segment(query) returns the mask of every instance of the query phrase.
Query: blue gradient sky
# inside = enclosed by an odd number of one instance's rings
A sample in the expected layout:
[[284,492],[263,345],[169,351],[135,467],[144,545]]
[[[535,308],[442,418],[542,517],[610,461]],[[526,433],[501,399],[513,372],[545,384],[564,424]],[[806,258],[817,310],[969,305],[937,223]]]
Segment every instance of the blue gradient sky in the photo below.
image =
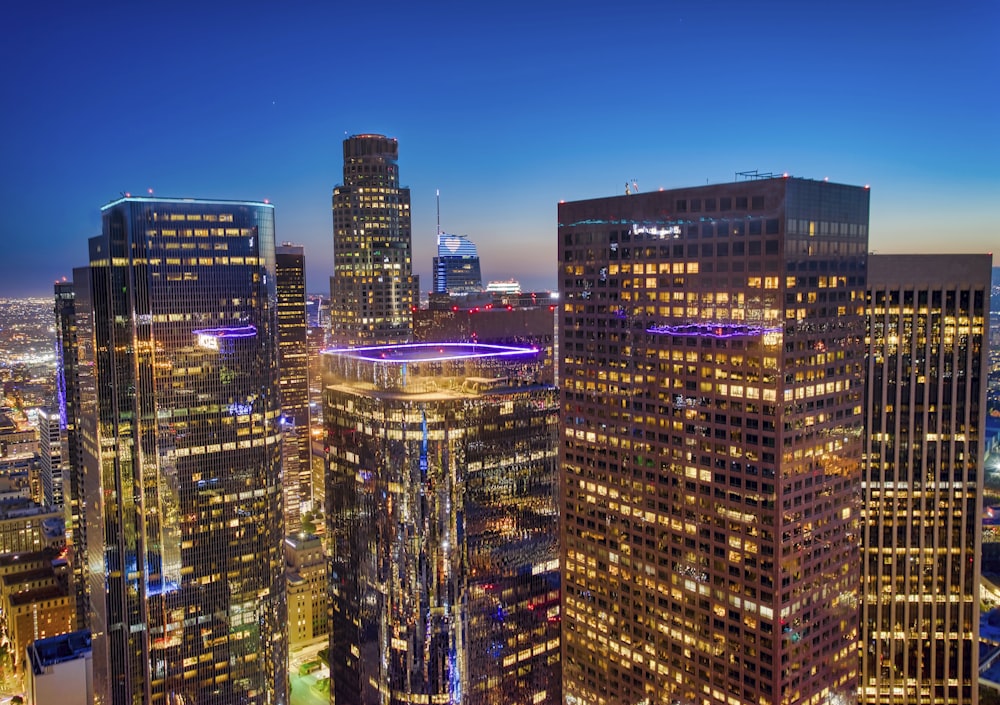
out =
[[414,269],[427,289],[435,239],[435,189],[441,189],[444,230],[467,235],[479,246],[484,279],[519,278],[527,289],[555,286],[556,202],[618,194],[632,178],[645,190],[733,180],[734,171],[753,169],[872,186],[871,248],[880,252],[984,252],[1000,244],[1000,52],[1000,2],[940,2],[556,2],[256,2],[84,3],[12,3],[3,16],[0,181],[6,209],[0,224],[0,295],[50,294],[52,281],[86,262],[86,239],[100,229],[99,207],[124,192],[211,198],[270,199],[276,206],[278,238],[306,245],[308,290],[324,292],[332,265],[331,189],[340,181],[344,135],[377,131],[400,139],[400,180],[412,190]]

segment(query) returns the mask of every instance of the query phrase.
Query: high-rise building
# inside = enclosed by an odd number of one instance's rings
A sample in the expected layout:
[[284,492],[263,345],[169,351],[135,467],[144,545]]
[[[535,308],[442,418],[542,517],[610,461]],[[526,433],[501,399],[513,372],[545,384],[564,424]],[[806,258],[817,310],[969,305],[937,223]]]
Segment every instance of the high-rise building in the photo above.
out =
[[102,233],[90,241],[89,288],[76,288],[75,306],[89,318],[91,347],[81,338],[81,368],[94,369],[93,383],[80,382],[82,434],[95,700],[105,705],[132,703],[196,703],[203,705],[287,703],[287,652],[282,535],[282,507],[273,206],[254,202],[125,197],[102,207]]
[[42,488],[42,504],[49,506],[64,507],[64,460],[62,432],[60,425],[60,411],[48,409],[38,409],[38,418],[39,448],[40,460],[40,473]]
[[475,244],[465,236],[438,233],[437,256],[433,258],[434,282],[433,292],[440,294],[457,294],[478,293],[483,290],[479,256]]
[[309,355],[307,338],[304,247],[286,243],[276,248],[276,260],[278,344],[282,414],[289,446],[285,451],[284,481],[286,485],[286,534],[298,530],[301,505],[312,501],[311,450],[308,377]]
[[89,266],[73,269],[73,281],[55,284],[55,301],[57,364],[57,398],[60,416],[65,418],[66,436],[66,475],[64,479],[66,538],[70,548],[71,580],[78,629],[89,629],[91,611],[89,597],[90,582],[87,547],[86,501],[84,487],[83,438],[89,433],[92,439],[97,431],[97,396],[93,365],[86,362],[95,360],[91,295]]
[[870,192],[863,188],[795,178],[768,178],[559,204],[558,253],[562,313],[558,323],[561,420],[564,698],[569,705],[627,703],[821,703],[854,696],[858,681],[859,506],[865,266]]
[[557,475],[555,440],[558,410],[556,389],[540,382],[539,352],[530,348],[476,344],[432,343],[337,350],[327,353],[328,372],[324,406],[330,469],[326,494],[331,562],[332,625],[330,655],[333,701],[336,705],[444,703],[560,703]]
[[412,274],[411,239],[410,190],[399,185],[397,140],[380,135],[362,134],[344,140],[343,184],[334,188],[332,201],[334,236],[334,273],[331,279],[330,315],[332,341],[339,346],[377,345],[408,342],[412,336],[411,308],[416,302],[416,285]]
[[862,667],[859,701],[872,704],[923,703],[975,704],[978,700],[980,553],[991,257],[987,255],[871,255],[868,259],[868,321],[862,511],[863,533],[860,654]]

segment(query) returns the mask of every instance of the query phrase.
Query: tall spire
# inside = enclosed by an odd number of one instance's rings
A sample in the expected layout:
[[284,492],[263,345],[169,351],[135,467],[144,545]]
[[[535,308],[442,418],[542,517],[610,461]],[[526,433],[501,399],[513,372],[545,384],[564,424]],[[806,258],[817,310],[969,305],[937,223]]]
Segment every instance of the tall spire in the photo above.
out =
[[436,191],[437,219],[437,228],[438,244],[440,244],[441,229],[440,222],[440,191],[438,188]]

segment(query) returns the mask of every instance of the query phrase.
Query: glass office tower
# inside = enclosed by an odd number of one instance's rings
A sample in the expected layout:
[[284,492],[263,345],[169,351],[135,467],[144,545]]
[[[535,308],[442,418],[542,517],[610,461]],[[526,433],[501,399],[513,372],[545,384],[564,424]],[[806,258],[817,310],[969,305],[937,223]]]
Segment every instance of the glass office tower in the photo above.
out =
[[90,312],[93,348],[86,346],[81,366],[92,369],[94,386],[81,389],[88,423],[82,433],[96,704],[235,705],[287,703],[286,613],[282,548],[282,516],[273,207],[261,203],[125,197],[102,208],[102,234],[90,240],[89,291],[76,297],[76,306]]
[[899,703],[971,704],[978,702],[981,526],[991,263],[990,255],[943,255],[870,255],[868,262],[868,354],[866,367],[863,505],[863,527],[860,702],[884,705]]
[[556,452],[557,392],[542,382],[539,350],[491,345],[436,343],[332,351],[325,355],[329,374],[323,394],[329,458],[327,501],[331,557],[332,627],[330,655],[333,701],[337,705],[460,703],[505,705],[560,702],[558,529]]
[[375,133],[351,136],[343,142],[343,183],[334,189],[332,202],[334,235],[334,273],[331,279],[330,317],[332,341],[339,346],[375,345],[408,342],[412,337],[412,306],[416,304],[415,284],[412,272],[410,213],[410,190],[399,186],[398,141]]
[[483,290],[479,256],[475,244],[465,236],[442,233],[438,235],[437,256],[433,258],[434,284],[433,292],[454,294],[477,293]]
[[564,695],[568,704],[670,703],[710,705],[837,702],[856,693],[858,667],[859,509],[864,301],[869,195],[865,188],[779,177],[559,204],[560,343]]

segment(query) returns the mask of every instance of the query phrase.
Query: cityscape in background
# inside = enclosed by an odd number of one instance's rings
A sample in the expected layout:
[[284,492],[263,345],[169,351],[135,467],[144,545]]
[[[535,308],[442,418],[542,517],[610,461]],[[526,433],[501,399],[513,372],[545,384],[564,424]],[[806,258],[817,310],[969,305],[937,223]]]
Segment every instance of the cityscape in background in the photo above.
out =
[[327,283],[306,281],[310,250],[283,238],[279,207],[267,202],[125,194],[101,206],[101,232],[79,246],[79,265],[44,298],[0,299],[0,695],[9,702],[186,705],[512,703],[587,705],[1000,703],[1000,273],[989,254],[873,254],[870,187],[780,174],[742,172],[731,182],[642,192],[633,181],[615,196],[560,202],[545,251],[554,252],[554,291],[522,291],[517,270],[484,282],[476,232],[459,236],[442,230],[439,197],[431,282],[414,275],[410,189],[400,185],[407,146],[379,133],[344,138],[342,182],[331,189],[333,268]]

